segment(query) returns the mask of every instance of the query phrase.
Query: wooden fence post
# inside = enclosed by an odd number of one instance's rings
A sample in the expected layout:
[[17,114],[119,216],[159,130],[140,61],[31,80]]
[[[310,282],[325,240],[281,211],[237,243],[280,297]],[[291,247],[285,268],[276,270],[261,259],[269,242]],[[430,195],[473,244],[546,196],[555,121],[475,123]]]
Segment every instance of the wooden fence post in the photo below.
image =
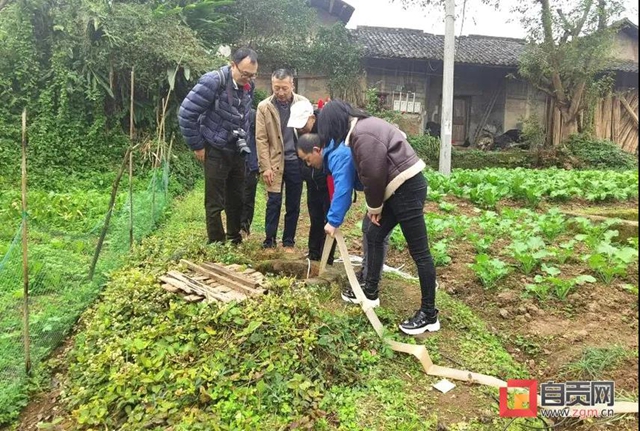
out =
[[[133,183],[132,185],[133,177],[133,151],[129,151],[129,210],[130,214],[129,221],[129,243],[131,249],[134,241],[133,228]],[[134,83],[135,75],[134,68],[132,68],[131,73],[130,108],[130,145],[133,145],[134,125]]]
[[135,147],[129,147],[126,152],[118,174],[113,184],[109,206],[104,225],[96,248],[89,272],[89,281],[93,280],[95,269],[97,262],[108,228],[111,216],[112,215],[119,184],[122,177],[128,161],[130,152],[132,152]]

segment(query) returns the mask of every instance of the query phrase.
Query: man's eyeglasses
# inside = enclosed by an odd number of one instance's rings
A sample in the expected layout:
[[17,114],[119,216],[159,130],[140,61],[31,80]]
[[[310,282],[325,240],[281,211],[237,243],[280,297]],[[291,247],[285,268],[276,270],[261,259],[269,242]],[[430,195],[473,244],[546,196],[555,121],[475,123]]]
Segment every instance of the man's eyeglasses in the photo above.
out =
[[257,73],[251,73],[244,71],[236,64],[236,67],[240,73],[242,78],[250,79],[254,79],[257,77]]

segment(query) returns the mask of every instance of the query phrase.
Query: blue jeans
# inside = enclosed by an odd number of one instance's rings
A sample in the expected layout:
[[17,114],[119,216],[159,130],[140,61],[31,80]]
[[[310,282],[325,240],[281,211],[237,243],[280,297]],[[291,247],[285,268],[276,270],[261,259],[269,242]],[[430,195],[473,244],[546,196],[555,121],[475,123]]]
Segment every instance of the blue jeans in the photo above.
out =
[[[283,183],[285,195],[285,207],[286,211],[284,219],[284,227],[282,243],[284,247],[293,247],[295,244],[295,237],[300,211],[300,207],[303,184],[301,169],[301,159],[294,160],[285,160],[285,166],[283,174]],[[265,229],[266,237],[262,247],[275,247],[277,244],[277,230],[281,212],[282,200],[282,192],[278,193],[269,192],[266,208]]]
[[423,209],[427,193],[427,182],[421,172],[403,183],[389,199],[385,201],[379,226],[371,224],[367,231],[368,256],[365,294],[371,298],[378,296],[380,278],[384,257],[384,240],[398,223],[407,242],[409,251],[417,267],[422,297],[421,304],[421,309],[429,314],[435,312],[435,296],[436,274],[435,266],[429,249],[427,231],[423,213]]

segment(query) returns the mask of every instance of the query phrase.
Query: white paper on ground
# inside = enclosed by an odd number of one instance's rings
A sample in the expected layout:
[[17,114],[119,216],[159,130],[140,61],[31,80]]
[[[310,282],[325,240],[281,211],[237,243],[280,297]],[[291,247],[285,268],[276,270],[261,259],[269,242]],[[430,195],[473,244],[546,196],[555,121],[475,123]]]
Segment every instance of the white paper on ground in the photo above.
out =
[[449,381],[445,379],[441,379],[438,383],[432,385],[433,387],[443,393],[446,393],[455,387],[456,385]]

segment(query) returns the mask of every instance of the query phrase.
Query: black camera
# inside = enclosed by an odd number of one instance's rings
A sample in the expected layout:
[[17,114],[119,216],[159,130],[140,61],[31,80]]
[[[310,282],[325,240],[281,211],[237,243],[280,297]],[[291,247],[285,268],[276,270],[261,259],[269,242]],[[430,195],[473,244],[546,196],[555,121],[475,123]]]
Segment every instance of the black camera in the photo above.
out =
[[247,144],[246,139],[245,141],[246,136],[246,132],[242,129],[236,129],[232,131],[233,138],[236,142],[236,147],[239,153],[244,156],[251,153],[251,151]]

